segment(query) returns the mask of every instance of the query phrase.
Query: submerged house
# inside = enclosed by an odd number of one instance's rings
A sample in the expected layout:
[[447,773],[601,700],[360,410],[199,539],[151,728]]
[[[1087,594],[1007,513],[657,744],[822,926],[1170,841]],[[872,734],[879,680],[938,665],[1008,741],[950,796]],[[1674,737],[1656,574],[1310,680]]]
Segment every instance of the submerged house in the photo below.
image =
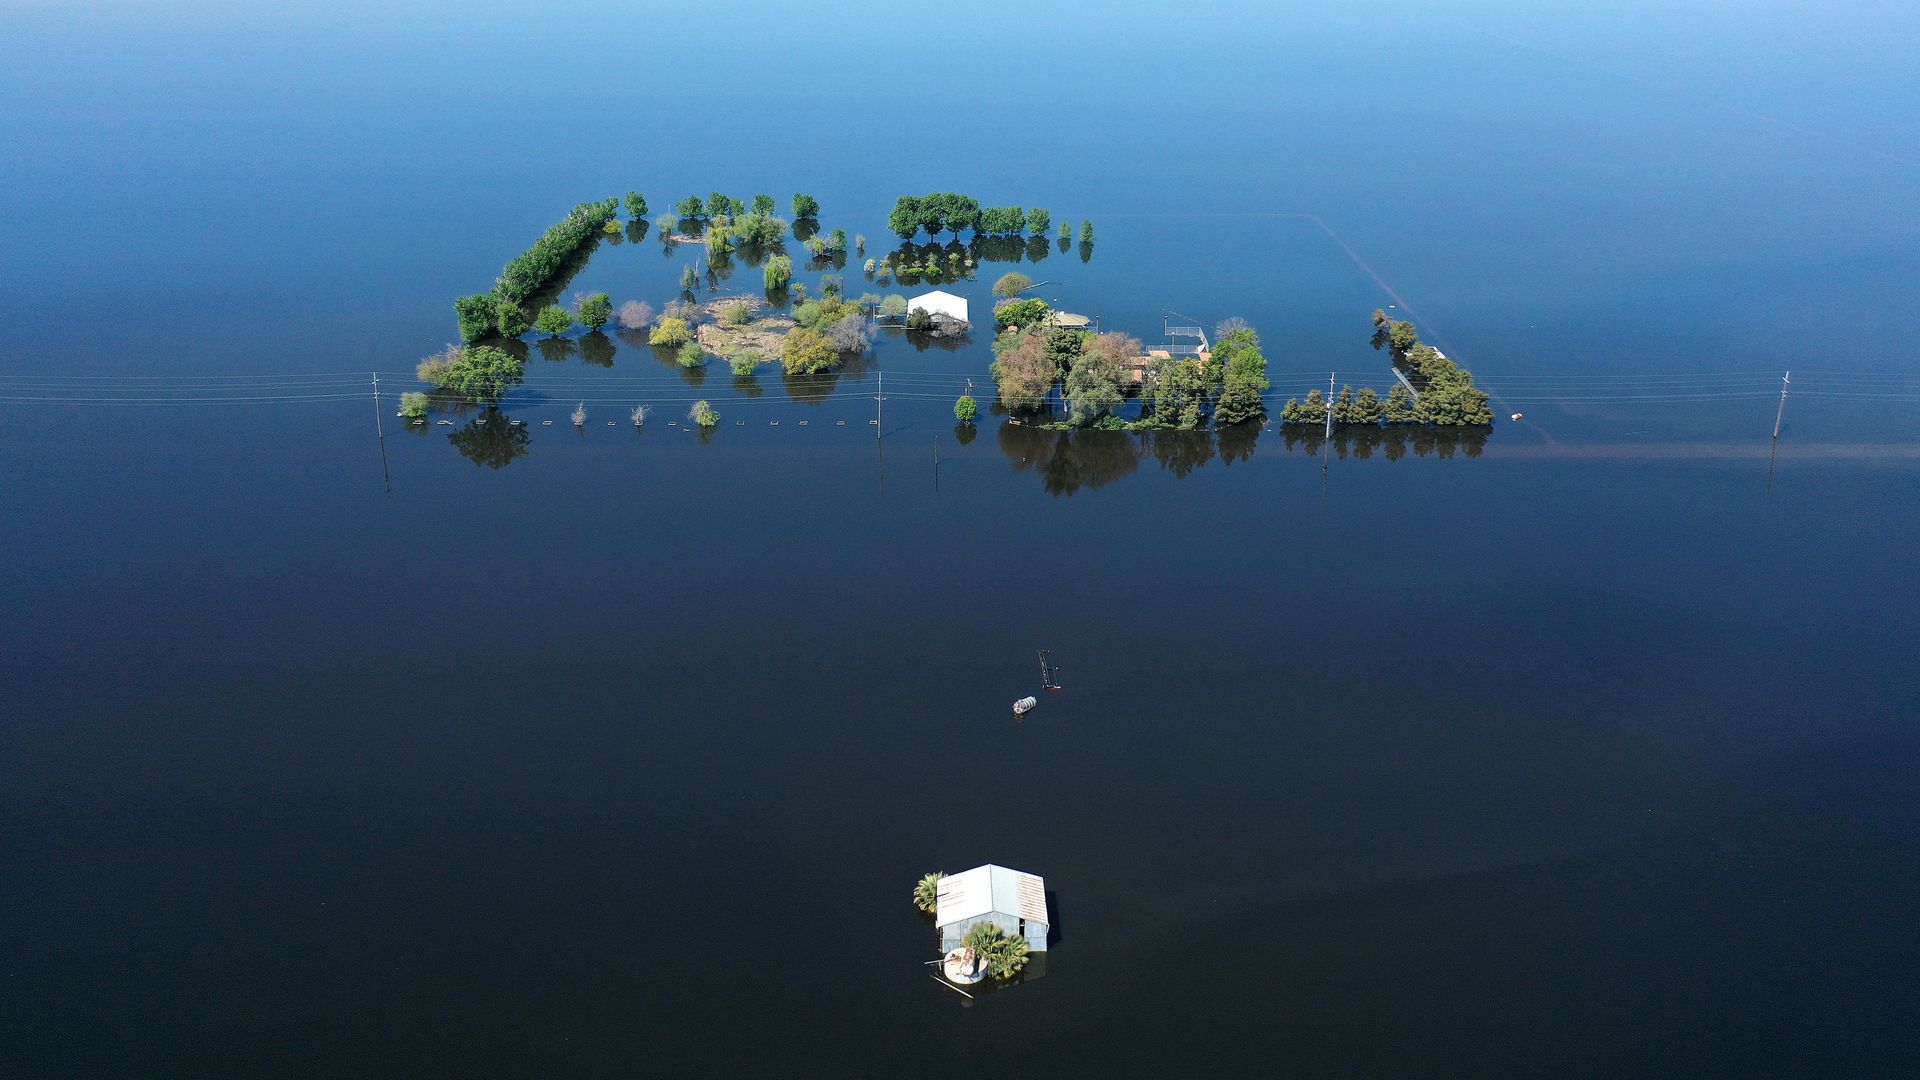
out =
[[1044,880],[1038,876],[991,864],[940,879],[935,914],[943,951],[958,948],[969,929],[981,922],[994,922],[1009,936],[1025,937],[1032,952],[1039,953],[1047,950],[1048,919]]
[[907,310],[922,309],[930,315],[943,315],[963,323],[970,322],[968,311],[968,301],[963,297],[937,289],[909,298]]

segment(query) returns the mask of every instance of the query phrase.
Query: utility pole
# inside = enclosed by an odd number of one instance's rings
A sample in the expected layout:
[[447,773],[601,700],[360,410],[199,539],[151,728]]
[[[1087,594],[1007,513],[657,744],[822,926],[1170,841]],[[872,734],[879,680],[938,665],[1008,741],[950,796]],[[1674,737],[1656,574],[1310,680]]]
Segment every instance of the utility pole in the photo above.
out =
[[934,487],[937,493],[939,487],[939,470],[940,460],[938,450],[938,436],[937,433],[933,436],[933,455],[934,477]]
[[1330,372],[1326,406],[1325,440],[1331,441],[1333,427],[1333,413],[1335,372]]
[[1773,432],[1773,439],[1777,442],[1781,429],[1790,381],[1790,371],[1783,373],[1783,382],[1779,404],[1776,416],[1776,422]]
[[372,397],[375,413],[377,439],[382,461],[384,483],[386,492],[391,495],[390,469],[384,447],[384,429],[380,413],[378,372],[374,371],[372,375],[373,392]]

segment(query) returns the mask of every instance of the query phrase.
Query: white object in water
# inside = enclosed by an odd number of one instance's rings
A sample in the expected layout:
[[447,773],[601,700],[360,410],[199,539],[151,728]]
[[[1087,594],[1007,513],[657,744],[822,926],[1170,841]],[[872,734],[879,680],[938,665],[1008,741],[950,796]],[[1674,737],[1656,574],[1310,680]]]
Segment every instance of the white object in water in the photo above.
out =
[[1523,419],[1523,413],[1517,412],[1511,413],[1510,419],[1517,422]]
[[1037,706],[1038,702],[1036,698],[1032,696],[1028,696],[1014,703],[1013,710],[1016,715],[1023,715]]

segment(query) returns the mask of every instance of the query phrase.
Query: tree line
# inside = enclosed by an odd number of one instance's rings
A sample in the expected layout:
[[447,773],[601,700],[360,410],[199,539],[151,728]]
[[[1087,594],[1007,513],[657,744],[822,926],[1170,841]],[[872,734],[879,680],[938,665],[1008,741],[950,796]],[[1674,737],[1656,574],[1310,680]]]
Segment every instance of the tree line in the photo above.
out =
[[[935,192],[920,196],[900,195],[888,218],[888,227],[904,240],[910,240],[922,231],[933,237],[944,231],[957,234],[963,230],[971,230],[978,236],[1015,236],[1025,234],[1044,237],[1052,228],[1051,212],[1044,208],[1025,208],[1018,206],[983,207],[975,197],[951,192]],[[1092,223],[1084,220],[1081,224],[1081,242],[1092,243]],[[1063,239],[1070,234],[1070,225],[1063,223],[1060,230]]]
[[611,198],[602,201],[578,204],[563,220],[548,229],[531,247],[507,262],[491,292],[460,297],[454,302],[462,340],[472,342],[491,335],[514,337],[526,332],[530,325],[520,305],[558,274],[569,258],[618,213],[619,199]]
[[1418,387],[1418,396],[1404,384],[1393,385],[1384,401],[1371,387],[1356,391],[1345,385],[1331,401],[1316,388],[1302,400],[1290,399],[1280,412],[1283,424],[1325,424],[1330,414],[1335,426],[1424,425],[1451,427],[1491,425],[1493,417],[1488,395],[1475,386],[1471,374],[1433,347],[1420,342],[1412,322],[1393,319],[1377,308],[1372,315],[1372,348],[1389,351],[1394,367]]

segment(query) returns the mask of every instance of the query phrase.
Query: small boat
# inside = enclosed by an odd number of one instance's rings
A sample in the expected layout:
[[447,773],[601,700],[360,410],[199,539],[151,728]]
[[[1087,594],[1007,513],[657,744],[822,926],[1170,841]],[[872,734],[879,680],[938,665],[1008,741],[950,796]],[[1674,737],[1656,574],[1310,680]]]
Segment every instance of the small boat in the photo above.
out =
[[1024,715],[1038,705],[1037,697],[1029,696],[1014,703],[1013,707],[1013,712],[1017,715]]
[[1515,422],[1520,421],[1524,418],[1524,414],[1520,412],[1515,412],[1511,414],[1510,419]]

